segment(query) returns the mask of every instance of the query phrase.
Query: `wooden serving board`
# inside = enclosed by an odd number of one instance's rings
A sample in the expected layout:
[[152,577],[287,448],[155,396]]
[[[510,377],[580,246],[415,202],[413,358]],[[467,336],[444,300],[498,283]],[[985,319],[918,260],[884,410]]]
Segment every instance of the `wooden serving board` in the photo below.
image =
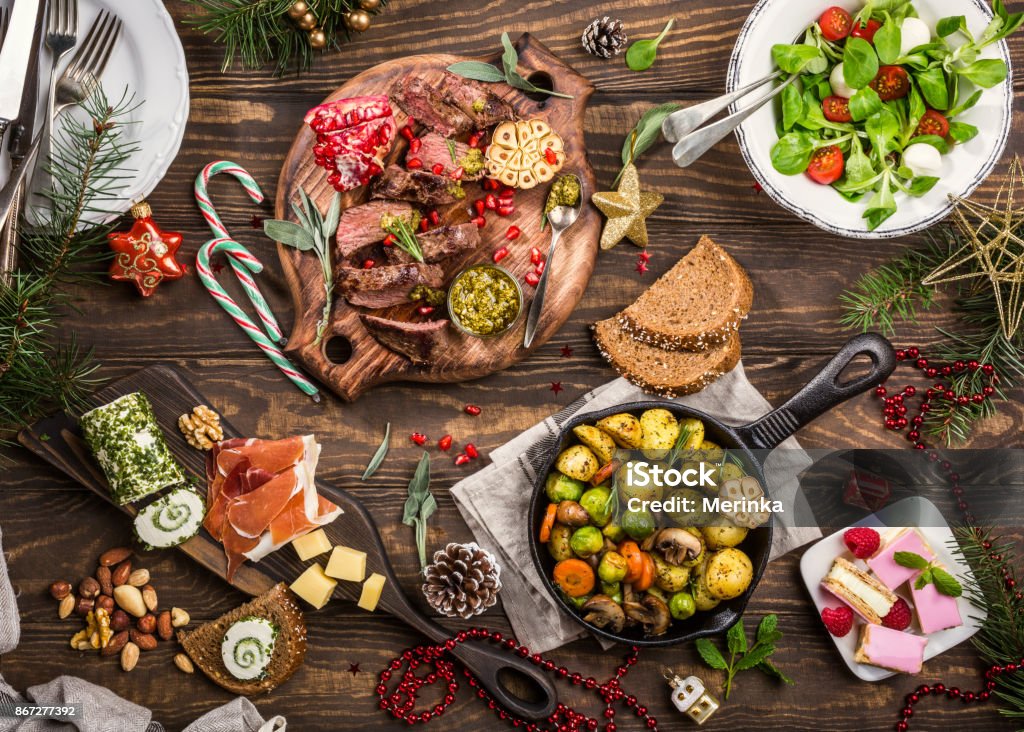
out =
[[[189,446],[177,426],[178,416],[203,403],[219,412],[217,404],[205,398],[174,366],[156,365],[141,370],[104,388],[90,398],[92,405],[100,406],[128,393],[143,392],[149,398],[172,455],[196,481],[197,491],[206,496],[205,462],[206,453]],[[401,590],[372,516],[357,499],[342,490],[317,481],[318,492],[342,508],[344,513],[324,528],[333,545],[345,545],[367,553],[367,576],[374,571],[388,578],[377,609],[399,618],[434,641],[444,640],[452,634],[419,612]],[[513,711],[530,718],[541,718],[551,713],[557,700],[554,685],[533,666],[514,655],[497,653],[490,647],[472,641],[457,647],[453,653]],[[63,412],[41,420],[18,434],[21,445],[113,504],[106,479],[82,438],[77,419]],[[291,583],[313,562],[327,563],[328,554],[302,563],[292,547],[286,546],[256,563],[248,561],[237,570],[230,584],[251,595],[259,595],[280,582]],[[203,528],[200,533],[177,548],[226,581],[226,559],[221,545]],[[507,667],[533,680],[540,701],[527,702],[505,689],[497,677]],[[357,601],[361,590],[361,583],[339,581],[331,602],[318,613],[329,614],[338,599]],[[253,436],[241,434],[222,417],[224,439]],[[118,507],[133,517],[142,503]]]
[[[526,316],[535,290],[521,280],[532,268],[529,248],[536,246],[546,253],[550,240],[550,228],[540,232],[541,216],[550,185],[540,185],[527,191],[516,191],[514,215],[502,218],[489,210],[480,248],[469,255],[443,263],[447,282],[468,264],[489,261],[496,248],[507,244],[511,254],[500,263],[521,281],[525,302],[520,320],[508,333],[493,339],[475,339],[450,326],[452,347],[434,364],[419,367],[381,345],[363,327],[358,316],[361,311],[336,296],[332,316],[322,343],[316,344],[316,328],[325,300],[320,265],[314,256],[279,244],[279,253],[294,305],[295,320],[286,352],[345,400],[352,400],[374,385],[392,381],[454,382],[478,378],[508,367],[548,340],[562,326],[583,296],[595,263],[602,224],[598,211],[586,202],[577,223],[567,232],[552,264],[544,311],[531,349],[522,348]],[[574,99],[547,97],[535,99],[505,84],[488,84],[488,88],[509,102],[521,118],[541,118],[563,137],[567,159],[560,173],[575,173],[581,179],[585,203],[595,189],[595,177],[586,155],[583,126],[584,109],[594,89],[588,81],[552,54],[544,45],[525,34],[516,41],[520,72],[539,86],[548,78],[555,90],[573,95]],[[303,187],[325,212],[334,194],[324,170],[314,165],[312,149],[316,136],[303,125],[284,164],[277,191],[276,217],[294,219],[290,204]],[[432,53],[393,60],[371,68],[350,80],[325,100],[386,93],[395,80],[409,73],[439,80],[446,66],[466,58]],[[479,183],[465,183],[466,200],[438,210],[447,224],[467,222],[472,201],[483,196]],[[418,319],[411,304],[372,312],[401,320]],[[344,209],[365,202],[369,194],[366,187],[343,194]],[[404,163],[408,142],[399,135],[386,161]],[[508,226],[515,224],[523,233],[514,243],[504,239]],[[393,104],[397,125],[404,126],[407,116]],[[498,55],[483,60],[500,64]]]

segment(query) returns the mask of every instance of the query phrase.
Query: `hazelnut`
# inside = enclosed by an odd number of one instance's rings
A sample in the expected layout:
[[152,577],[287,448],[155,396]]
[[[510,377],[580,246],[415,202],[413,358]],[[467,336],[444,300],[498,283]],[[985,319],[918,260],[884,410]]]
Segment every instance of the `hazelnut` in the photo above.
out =
[[157,619],[152,613],[148,613],[137,620],[137,629],[143,633],[147,634],[151,634],[155,632],[157,627]]
[[125,611],[118,608],[111,613],[110,625],[111,629],[118,632],[127,630],[131,624],[131,620],[129,616]]
[[52,583],[49,588],[49,592],[54,599],[59,601],[64,599],[69,596],[72,590],[71,583],[61,580]]
[[95,600],[83,597],[79,597],[77,601],[74,610],[75,614],[84,617],[94,610],[94,601]]
[[113,598],[105,593],[95,599],[95,608],[102,609],[107,613],[111,613],[114,611],[115,605]]
[[88,577],[83,579],[79,586],[79,595],[84,598],[89,599],[95,599],[100,593],[101,588],[99,583],[94,577]]

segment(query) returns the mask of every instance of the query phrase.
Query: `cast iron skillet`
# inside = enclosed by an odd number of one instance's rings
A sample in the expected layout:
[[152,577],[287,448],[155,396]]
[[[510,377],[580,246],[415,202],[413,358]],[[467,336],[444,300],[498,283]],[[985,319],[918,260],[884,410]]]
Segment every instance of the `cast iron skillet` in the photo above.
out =
[[[771,545],[773,522],[751,532],[740,547],[748,554],[753,565],[753,579],[747,591],[738,598],[722,602],[711,612],[700,612],[688,620],[674,622],[664,635],[645,639],[640,627],[628,628],[618,635],[584,622],[578,612],[565,601],[551,579],[555,561],[537,538],[548,502],[545,492],[545,481],[560,451],[576,441],[571,430],[582,423],[592,424],[601,418],[626,411],[638,415],[644,410],[657,407],[668,409],[678,418],[695,417],[704,422],[707,438],[741,457],[749,474],[756,476],[768,492],[760,463],[751,451],[757,449],[770,450],[814,419],[843,402],[881,383],[891,374],[896,364],[894,351],[888,340],[878,334],[864,334],[852,338],[826,366],[804,387],[780,407],[753,423],[737,427],[729,426],[702,412],[668,401],[635,402],[577,416],[565,423],[537,475],[530,506],[529,539],[534,564],[557,603],[578,622],[592,632],[614,641],[635,645],[663,646],[724,632],[739,619],[766,566]],[[861,355],[871,358],[871,368],[868,374],[847,382],[839,382],[840,374]]]

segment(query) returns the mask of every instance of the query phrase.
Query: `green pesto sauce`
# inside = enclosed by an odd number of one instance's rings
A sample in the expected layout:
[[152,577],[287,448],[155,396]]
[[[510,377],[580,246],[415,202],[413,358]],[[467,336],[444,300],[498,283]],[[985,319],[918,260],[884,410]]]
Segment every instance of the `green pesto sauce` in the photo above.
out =
[[581,193],[580,185],[578,179],[572,175],[565,175],[556,179],[552,185],[549,194],[544,210],[545,214],[550,213],[556,206],[575,206],[579,202]]
[[472,104],[472,109],[475,113],[479,114],[483,112],[485,108],[486,104],[485,100],[482,98],[475,100]]
[[465,155],[458,159],[458,165],[462,167],[465,173],[469,175],[474,175],[484,169],[485,165],[485,160],[482,151],[476,148],[470,148]]
[[503,270],[486,264],[468,269],[456,278],[449,292],[449,312],[464,329],[478,336],[488,336],[495,335],[505,330],[514,323],[520,313],[521,296],[514,280]]
[[409,296],[412,301],[422,301],[428,306],[438,307],[444,304],[447,298],[447,293],[442,289],[434,288],[421,284],[414,287]]
[[460,200],[464,199],[466,197],[466,193],[459,182],[454,182],[448,186],[448,191],[455,199]]
[[393,215],[385,214],[381,216],[380,223],[380,228],[385,231],[397,227],[399,221],[403,220],[415,231],[419,225],[422,218],[420,212],[414,209],[408,214]]

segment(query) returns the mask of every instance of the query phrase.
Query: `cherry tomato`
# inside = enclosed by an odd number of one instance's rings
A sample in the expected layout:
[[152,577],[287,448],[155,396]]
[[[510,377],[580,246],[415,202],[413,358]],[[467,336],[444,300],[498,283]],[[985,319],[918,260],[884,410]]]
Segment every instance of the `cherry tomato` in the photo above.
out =
[[850,34],[853,23],[852,15],[839,6],[832,6],[825,11],[818,21],[822,31],[822,35],[829,41],[838,41],[844,39]]
[[878,74],[869,86],[877,92],[881,100],[885,102],[906,97],[910,90],[910,83],[907,71],[903,67],[892,65],[880,66]]
[[941,113],[932,109],[928,109],[922,117],[916,130],[915,135],[935,135],[945,138],[949,132],[949,123],[946,117]]
[[812,155],[807,171],[808,176],[817,183],[824,185],[828,185],[835,182],[842,176],[845,164],[841,150],[838,146],[833,145],[820,148]]
[[843,97],[834,95],[826,98],[822,103],[823,113],[826,119],[833,122],[845,123],[852,122],[852,117],[849,107],[849,100]]
[[872,44],[876,32],[880,29],[882,23],[873,19],[868,21],[864,26],[859,23],[854,24],[853,28],[850,34],[853,37],[861,38]]

